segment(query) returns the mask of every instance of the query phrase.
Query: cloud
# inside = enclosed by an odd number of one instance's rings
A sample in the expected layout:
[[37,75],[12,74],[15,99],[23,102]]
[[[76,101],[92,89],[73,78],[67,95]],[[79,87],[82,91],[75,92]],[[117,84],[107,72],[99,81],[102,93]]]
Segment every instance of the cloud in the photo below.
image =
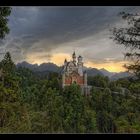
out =
[[[47,6],[41,7],[37,6],[35,7],[13,7],[9,22],[10,32],[5,41],[0,41],[0,51],[3,53],[7,51],[10,51],[15,62],[28,61],[32,63],[40,63],[48,61],[53,61],[57,64],[61,64],[63,59],[61,59],[66,56],[69,57],[74,50],[77,52],[77,55],[83,55],[85,63],[96,63],[101,64],[108,61],[115,62],[123,61],[123,52],[125,51],[123,47],[117,47],[113,41],[109,39],[110,34],[109,29],[117,25],[121,26],[123,22],[122,22],[121,18],[117,16],[119,12],[124,11],[133,13],[134,12],[139,12],[140,6],[108,6],[100,6],[70,7],[72,6],[64,7],[59,7]],[[60,58],[60,53],[62,56],[58,63],[56,58]],[[0,54],[0,58],[2,59],[3,54]]]
[[109,71],[112,72],[117,72],[126,71],[126,69],[122,66],[125,64],[127,64],[127,62],[121,61],[120,62],[118,61],[114,63],[115,62],[111,62],[103,63],[105,62],[100,63],[96,63],[95,61],[95,63],[88,61],[90,62],[85,63],[85,66],[89,67],[93,67],[99,69],[104,68]]

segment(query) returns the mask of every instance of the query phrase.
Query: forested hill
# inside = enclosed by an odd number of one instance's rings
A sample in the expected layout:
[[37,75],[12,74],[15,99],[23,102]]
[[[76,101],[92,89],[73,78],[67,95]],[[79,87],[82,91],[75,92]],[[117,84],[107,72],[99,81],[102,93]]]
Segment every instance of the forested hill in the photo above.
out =
[[[139,96],[140,92],[140,83],[139,79],[121,79],[114,81],[110,81],[109,78],[101,75],[93,76],[88,77],[88,82],[92,87],[91,91],[90,96],[86,96],[81,94],[81,89],[78,85],[74,84],[68,86],[63,89],[61,87],[61,77],[59,77],[57,73],[52,73],[45,77],[41,77],[37,75],[31,70],[27,68],[23,67],[16,67],[14,63],[11,58],[10,53],[6,53],[5,57],[0,63],[0,133],[140,133],[140,100]],[[123,95],[121,90],[121,88],[128,88]],[[114,94],[116,92],[119,94]]]
[[[20,63],[19,64],[18,62],[17,67],[23,67],[28,68],[33,71],[41,75],[45,75],[51,73],[49,72],[53,72],[60,73],[62,69],[62,66],[60,66],[60,67],[53,63],[43,63],[40,65],[35,64],[31,64],[25,61]],[[94,76],[98,75],[107,76],[112,80],[117,80],[117,79],[126,77],[133,76],[130,73],[126,72],[122,72],[118,73],[110,72],[104,69],[99,69],[101,70],[94,68],[90,68],[84,67],[84,68],[87,72],[88,76]]]

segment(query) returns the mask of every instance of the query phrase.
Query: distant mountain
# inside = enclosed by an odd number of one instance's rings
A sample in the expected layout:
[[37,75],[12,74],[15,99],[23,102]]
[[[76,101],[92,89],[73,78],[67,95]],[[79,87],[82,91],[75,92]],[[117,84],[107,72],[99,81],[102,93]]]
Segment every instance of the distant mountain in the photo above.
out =
[[110,72],[103,68],[99,70],[103,73],[104,76],[108,76],[109,78],[115,74],[118,74],[115,72]]
[[34,71],[38,69],[38,64],[31,64],[25,61],[22,62],[17,64],[17,67],[24,67]]
[[60,67],[55,64],[51,63],[42,63],[42,64],[38,66],[38,71],[45,71],[48,70],[46,71],[56,72],[60,72]]
[[110,80],[117,80],[121,78],[132,77],[133,75],[131,73],[127,72],[119,72],[121,73],[117,73],[110,77]]
[[[39,74],[43,73],[44,76],[45,72],[47,74],[50,72],[57,72],[57,73],[61,72],[62,68],[62,67],[57,66],[56,64],[50,63],[43,63],[40,65],[35,64],[31,64],[25,61],[20,63],[19,64],[18,62],[17,67],[23,67],[28,68],[33,71],[37,73],[41,73]],[[85,70],[87,71],[87,75],[89,76],[102,75],[103,75],[101,71],[95,68],[90,68],[84,67],[84,71]]]
[[[41,75],[44,75],[49,73],[52,72],[60,73],[62,69],[62,66],[60,67],[53,63],[42,63],[41,65],[35,64],[31,64],[25,61],[20,63],[19,64],[18,62],[17,67],[24,67],[29,69]],[[127,72],[119,72],[121,73],[110,72],[105,69],[104,68],[99,70],[95,68],[90,68],[84,67],[85,68],[83,69],[87,71],[87,75],[90,76],[102,75],[107,76],[112,80],[117,80],[117,79],[131,76],[133,75]]]
[[87,71],[87,75],[90,76],[102,75],[103,77],[103,73],[99,70],[95,68],[87,68],[86,71]]
[[17,66],[18,67],[24,67],[29,69],[35,72],[38,71],[38,72],[42,72],[46,71],[48,74],[49,71],[54,72],[59,72],[61,67],[57,66],[56,64],[50,63],[43,63],[40,65],[35,64],[31,64],[27,62],[23,61],[25,62],[18,63]]

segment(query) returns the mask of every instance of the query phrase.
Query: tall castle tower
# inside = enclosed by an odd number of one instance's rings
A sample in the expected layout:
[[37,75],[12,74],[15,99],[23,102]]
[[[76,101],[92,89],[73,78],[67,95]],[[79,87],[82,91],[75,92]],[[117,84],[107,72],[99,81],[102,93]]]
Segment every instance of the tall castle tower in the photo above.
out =
[[72,53],[73,63],[77,64],[76,63],[76,57],[75,50],[73,54]]
[[75,51],[72,55],[72,60],[68,62],[65,58],[64,65],[62,75],[62,87],[65,88],[63,87],[68,86],[72,84],[72,83],[76,83],[76,84],[80,85],[81,89],[82,89],[82,93],[87,94],[87,90],[88,86],[87,83],[87,75],[86,71],[83,70],[83,65],[82,58],[83,60],[82,56],[78,56],[77,60],[79,61],[76,61],[76,56]]

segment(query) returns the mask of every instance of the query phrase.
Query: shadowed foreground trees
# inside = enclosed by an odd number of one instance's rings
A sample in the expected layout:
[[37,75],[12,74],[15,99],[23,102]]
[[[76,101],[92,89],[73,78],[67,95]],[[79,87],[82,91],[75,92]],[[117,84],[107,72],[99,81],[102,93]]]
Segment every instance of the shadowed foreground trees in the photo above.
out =
[[125,47],[128,51],[125,55],[126,59],[127,57],[129,61],[131,61],[132,62],[128,65],[125,65],[125,66],[129,71],[134,73],[140,81],[140,15],[138,14],[131,14],[123,12],[122,12],[119,14],[123,17],[121,18],[127,21],[127,27],[119,28],[114,28],[112,31],[112,36],[111,38],[117,43]]
[[0,7],[0,39],[3,39],[4,38],[6,34],[8,34],[10,30],[8,26],[8,16],[10,15],[11,11],[12,8],[10,7]]
[[[127,79],[123,79],[115,81],[111,81],[106,77],[100,76],[90,77],[90,81],[93,87],[92,91],[90,96],[84,96],[81,94],[81,90],[79,86],[75,84],[64,88],[63,91],[59,86],[59,81],[57,82],[55,81],[59,79],[56,74],[42,78],[26,68],[17,68],[11,59],[10,53],[6,53],[5,57],[0,63],[0,67],[1,71],[0,76],[0,133],[136,133],[140,132],[140,106],[139,104],[140,100],[137,96],[139,93],[139,83],[136,81]],[[130,89],[130,93],[125,95],[121,94],[121,90],[118,89],[122,87]],[[115,91],[120,94],[114,94]]]
[[27,120],[27,116],[25,106],[20,103],[20,98],[21,90],[19,86],[19,78],[15,75],[14,70],[15,70],[15,66],[11,59],[10,53],[6,53],[5,57],[4,58],[0,63],[1,69],[3,73],[2,74],[0,78],[1,78],[0,85],[0,132],[11,132],[26,131],[26,126],[23,127],[28,119]]

